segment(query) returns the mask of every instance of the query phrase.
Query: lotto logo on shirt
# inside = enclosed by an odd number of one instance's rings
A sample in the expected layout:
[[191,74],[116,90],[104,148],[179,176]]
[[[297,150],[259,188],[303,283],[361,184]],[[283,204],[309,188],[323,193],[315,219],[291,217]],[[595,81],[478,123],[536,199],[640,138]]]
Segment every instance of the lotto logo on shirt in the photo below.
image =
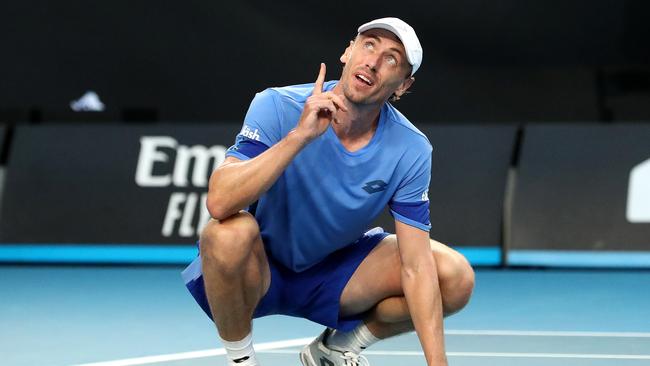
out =
[[246,125],[244,125],[240,133],[243,136],[253,140],[260,141],[260,139],[259,130],[257,129],[252,130],[251,128]]

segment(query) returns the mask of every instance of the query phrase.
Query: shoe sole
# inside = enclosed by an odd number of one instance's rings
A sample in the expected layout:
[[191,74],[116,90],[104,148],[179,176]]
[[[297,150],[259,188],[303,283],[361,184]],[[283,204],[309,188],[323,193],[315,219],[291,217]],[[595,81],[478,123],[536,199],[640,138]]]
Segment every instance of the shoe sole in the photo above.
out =
[[[313,359],[309,351],[309,346],[306,346],[300,353],[300,359],[303,366],[316,366],[316,365],[313,361]],[[309,359],[312,359],[312,362],[310,363]]]

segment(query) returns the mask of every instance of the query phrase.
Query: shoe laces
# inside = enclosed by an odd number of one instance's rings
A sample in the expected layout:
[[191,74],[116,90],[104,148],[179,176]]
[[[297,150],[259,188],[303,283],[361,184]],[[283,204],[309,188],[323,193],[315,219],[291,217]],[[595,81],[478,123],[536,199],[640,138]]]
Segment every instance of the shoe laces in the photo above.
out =
[[358,354],[350,351],[347,351],[342,353],[340,357],[345,360],[345,365],[348,366],[368,366],[369,364],[367,360],[364,356]]

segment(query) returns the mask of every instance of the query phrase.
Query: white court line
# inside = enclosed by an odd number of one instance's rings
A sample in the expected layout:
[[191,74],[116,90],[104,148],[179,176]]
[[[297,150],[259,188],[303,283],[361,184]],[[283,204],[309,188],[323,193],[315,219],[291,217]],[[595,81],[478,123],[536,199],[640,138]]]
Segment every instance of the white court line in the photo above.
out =
[[592,332],[570,331],[526,331],[504,330],[446,330],[445,335],[466,335],[479,336],[483,335],[498,336],[532,336],[555,337],[601,337],[624,338],[650,338],[650,333],[632,332]]
[[[214,356],[225,355],[225,348],[219,348],[217,349],[212,349],[179,353],[150,356],[117,360],[111,361],[80,364],[74,366],[123,366],[140,365],[164,362],[200,358],[210,357]],[[303,338],[261,343],[255,345],[255,350],[263,351],[289,347],[302,346],[312,341],[314,337]]]
[[448,352],[447,355],[451,357],[488,357],[511,358],[560,358],[583,359],[618,359],[641,360],[650,360],[650,355],[636,355],[614,354],[568,354],[546,353],[499,353],[477,352]]
[[[601,337],[624,338],[650,338],[650,333],[618,332],[582,332],[560,331],[524,331],[502,330],[446,330],[445,335],[463,335],[480,336],[484,335],[495,336],[527,336],[570,337]],[[203,350],[179,353],[158,355],[101,362],[79,364],[73,366],[124,366],[141,365],[188,359],[201,358],[225,355],[225,348]],[[302,346],[312,341],[313,337],[255,344],[256,351],[270,351],[289,347]],[[556,354],[542,354],[494,353],[475,353],[451,352],[447,354],[452,357],[543,357],[530,355],[544,355],[557,358]],[[614,358],[637,357],[631,359],[650,359],[650,356],[642,355],[594,355],[600,358]],[[394,351],[390,355],[422,355],[422,352]],[[363,354],[375,354],[382,351],[368,351]],[[579,357],[570,357],[572,354],[567,354],[562,358],[581,358]],[[592,355],[582,355],[582,358],[594,358],[585,356],[594,356]],[[529,356],[516,356],[518,355],[527,355]]]
[[[447,357],[481,357],[504,358],[558,358],[601,359],[619,359],[642,360],[650,360],[650,355],[636,355],[614,354],[572,354],[550,353],[503,353],[481,352],[447,352]],[[374,351],[368,350],[363,352],[364,355],[393,356],[420,356],[424,357],[423,351]],[[264,354],[295,354],[297,350],[265,350],[257,353]]]

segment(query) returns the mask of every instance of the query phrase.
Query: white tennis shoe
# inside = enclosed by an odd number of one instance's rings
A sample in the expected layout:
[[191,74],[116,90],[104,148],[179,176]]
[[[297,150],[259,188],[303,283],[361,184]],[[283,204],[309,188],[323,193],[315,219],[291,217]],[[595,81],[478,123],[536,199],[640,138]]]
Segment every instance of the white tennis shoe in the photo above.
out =
[[322,334],[309,344],[303,348],[300,354],[300,358],[303,366],[369,366],[369,362],[365,357],[351,351],[339,349],[338,347],[325,345],[326,340],[332,334],[332,329],[327,328]]

